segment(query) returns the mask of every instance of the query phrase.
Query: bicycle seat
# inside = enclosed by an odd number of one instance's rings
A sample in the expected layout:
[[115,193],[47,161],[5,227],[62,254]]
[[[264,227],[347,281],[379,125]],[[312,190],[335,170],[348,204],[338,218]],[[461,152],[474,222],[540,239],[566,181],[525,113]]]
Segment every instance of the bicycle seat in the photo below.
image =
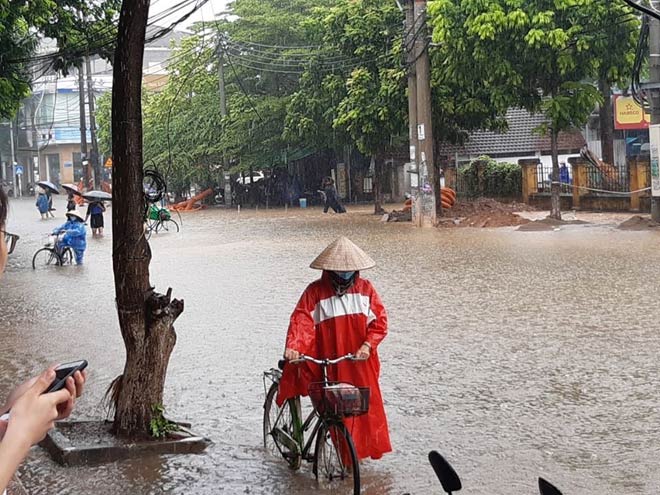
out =
[[283,359],[282,359],[278,361],[278,368],[283,371],[286,364],[287,361]]

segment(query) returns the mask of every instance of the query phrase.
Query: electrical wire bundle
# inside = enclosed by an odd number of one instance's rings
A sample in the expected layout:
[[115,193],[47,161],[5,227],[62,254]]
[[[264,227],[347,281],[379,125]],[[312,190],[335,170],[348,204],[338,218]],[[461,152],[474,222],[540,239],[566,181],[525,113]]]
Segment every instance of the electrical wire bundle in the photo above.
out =
[[645,92],[641,87],[640,78],[641,71],[645,56],[648,51],[649,25],[649,21],[648,16],[644,16],[642,22],[640,34],[636,49],[632,73],[631,92],[633,98],[637,104],[644,108],[648,108],[649,104],[647,96]]

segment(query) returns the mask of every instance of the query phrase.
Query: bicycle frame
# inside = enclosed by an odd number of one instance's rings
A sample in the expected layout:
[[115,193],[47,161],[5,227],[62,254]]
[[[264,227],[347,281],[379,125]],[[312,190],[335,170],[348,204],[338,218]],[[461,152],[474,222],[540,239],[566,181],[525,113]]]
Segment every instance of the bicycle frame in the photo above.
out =
[[[332,415],[326,414],[322,415],[314,408],[302,422],[302,416],[300,396],[286,400],[291,405],[294,427],[293,436],[275,427],[272,434],[277,435],[281,443],[286,444],[294,441],[303,459],[309,462],[313,461],[314,457],[313,449],[315,445],[316,437],[321,426],[328,421],[335,419]],[[329,382],[327,368],[344,360],[356,360],[351,353],[347,355],[333,360],[329,359],[318,360],[307,356],[302,355],[298,360],[290,362],[295,364],[305,361],[313,362],[319,365],[322,371],[322,382],[327,385]],[[283,373],[278,369],[272,369],[264,374],[264,387],[266,390],[266,378],[268,378],[274,383],[278,383]],[[285,409],[281,408],[273,424],[278,424]],[[311,428],[311,432],[305,442],[305,436]]]

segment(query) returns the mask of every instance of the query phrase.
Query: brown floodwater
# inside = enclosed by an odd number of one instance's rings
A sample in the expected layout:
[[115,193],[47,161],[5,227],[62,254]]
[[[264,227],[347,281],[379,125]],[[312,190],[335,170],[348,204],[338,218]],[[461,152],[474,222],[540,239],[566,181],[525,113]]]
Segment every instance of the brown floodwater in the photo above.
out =
[[[212,210],[184,215],[181,233],[153,236],[152,281],[163,293],[170,285],[187,306],[176,324],[178,339],[171,361],[164,395],[169,417],[191,422],[194,429],[215,442],[204,454],[125,461],[96,467],[60,468],[37,447],[21,470],[22,479],[32,494],[213,494],[217,493],[288,494],[319,493],[309,465],[294,473],[262,449],[261,427],[263,394],[262,371],[272,367],[282,352],[288,317],[303,288],[318,275],[307,266],[323,247],[339,235],[347,235],[374,257],[379,265],[366,273],[380,292],[390,315],[390,333],[381,346],[382,384],[394,450],[381,460],[363,463],[364,494],[442,493],[425,456],[434,448],[450,459],[463,479],[466,494],[535,494],[539,474],[556,483],[567,495],[656,494],[660,489],[660,410],[657,390],[660,343],[657,335],[660,316],[656,275],[660,272],[659,232],[619,232],[610,225],[572,226],[556,232],[517,232],[512,229],[417,230],[406,224],[383,224],[364,209],[352,209],[347,216],[323,215],[320,210],[241,211]],[[89,360],[90,382],[73,415],[78,419],[103,418],[102,396],[110,381],[121,372],[125,356],[114,308],[110,237],[90,239],[85,265],[33,273],[29,261],[45,233],[64,220],[41,221],[32,200],[14,201],[9,228],[22,236],[0,286],[0,320],[1,324],[0,385],[2,391],[54,361]],[[55,203],[61,218],[65,203],[59,197]]]

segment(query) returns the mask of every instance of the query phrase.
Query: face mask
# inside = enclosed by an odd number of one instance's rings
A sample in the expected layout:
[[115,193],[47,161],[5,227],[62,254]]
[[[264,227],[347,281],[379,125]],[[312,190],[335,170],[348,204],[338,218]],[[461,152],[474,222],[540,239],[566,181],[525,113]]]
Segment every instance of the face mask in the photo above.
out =
[[335,274],[344,280],[349,280],[355,273],[355,271],[343,272],[336,271]]

